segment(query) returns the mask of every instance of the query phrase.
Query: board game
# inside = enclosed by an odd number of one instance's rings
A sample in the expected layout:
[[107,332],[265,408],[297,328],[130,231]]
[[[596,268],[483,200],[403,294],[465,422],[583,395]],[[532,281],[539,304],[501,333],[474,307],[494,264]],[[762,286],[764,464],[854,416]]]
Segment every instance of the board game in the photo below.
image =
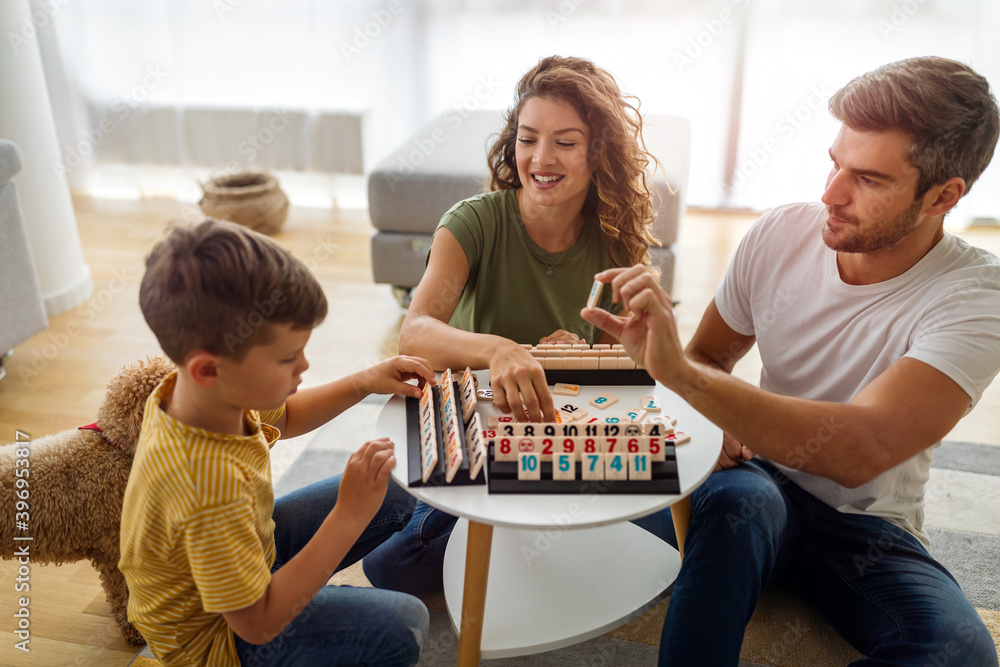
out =
[[[609,391],[592,398],[586,407],[568,399],[579,394],[582,384],[552,381],[550,369],[546,369],[558,410],[556,423],[516,422],[511,416],[490,416],[484,425],[476,404],[493,400],[489,389],[477,389],[475,375],[467,368],[459,379],[449,368],[437,385],[426,385],[421,399],[406,397],[408,480],[411,487],[453,485],[486,484],[490,493],[540,493],[678,494],[681,490],[674,448],[690,440],[689,436],[675,429],[676,420],[660,413],[659,399],[654,395],[643,396],[635,405],[627,404]],[[607,382],[605,376],[610,371],[642,369],[580,369],[570,369],[575,378],[612,389],[616,384]]]

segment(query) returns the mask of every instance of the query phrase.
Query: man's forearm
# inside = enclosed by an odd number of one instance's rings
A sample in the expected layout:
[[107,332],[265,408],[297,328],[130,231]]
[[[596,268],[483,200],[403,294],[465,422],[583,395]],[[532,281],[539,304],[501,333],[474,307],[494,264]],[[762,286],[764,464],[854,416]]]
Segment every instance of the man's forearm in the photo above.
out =
[[886,454],[870,425],[871,416],[865,408],[848,404],[800,399],[767,392],[731,376],[718,363],[693,361],[689,358],[688,363],[671,376],[656,377],[707,418],[750,449],[784,465],[828,478],[846,487],[857,487],[885,470]]

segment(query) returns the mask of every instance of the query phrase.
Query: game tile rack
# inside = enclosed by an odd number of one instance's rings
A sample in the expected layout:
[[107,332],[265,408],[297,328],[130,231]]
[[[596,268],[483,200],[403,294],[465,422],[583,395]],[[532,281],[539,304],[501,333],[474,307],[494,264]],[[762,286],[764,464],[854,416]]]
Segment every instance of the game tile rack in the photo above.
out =
[[[436,463],[425,482],[422,468],[423,454],[421,443],[420,398],[405,397],[408,465],[407,476],[408,484],[411,488],[445,486],[485,485],[486,481],[482,470],[473,480],[471,473],[469,457],[464,457],[458,466],[451,481],[446,480],[448,460],[444,425],[442,419],[442,387],[438,385],[426,385],[433,400],[432,418],[435,424],[433,442],[437,452]],[[457,428],[460,445],[464,450],[468,448],[466,428]],[[458,381],[451,383],[455,395],[461,395],[462,389]]]

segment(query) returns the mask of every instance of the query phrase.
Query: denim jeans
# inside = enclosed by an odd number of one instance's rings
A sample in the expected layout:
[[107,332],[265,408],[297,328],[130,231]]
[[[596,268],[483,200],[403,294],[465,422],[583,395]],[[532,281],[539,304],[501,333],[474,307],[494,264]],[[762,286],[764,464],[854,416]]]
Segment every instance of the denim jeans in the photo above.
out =
[[[950,573],[934,560],[914,536],[879,517],[840,513],[795,485],[765,461],[753,460],[733,469],[713,473],[692,495],[693,514],[685,545],[685,558],[673,590],[661,639],[660,666],[722,666],[738,664],[745,629],[762,591],[769,585],[788,587],[817,608],[845,639],[868,657],[855,665],[905,665],[915,667],[997,667],[997,659],[992,637]],[[365,573],[375,585],[413,593],[440,586],[444,551],[456,518],[419,502],[409,525],[364,559]],[[669,508],[632,522],[677,547]],[[789,646],[774,646],[778,660]],[[798,641],[792,632],[787,641]]]
[[[949,572],[929,555],[917,538],[880,517],[840,513],[797,486],[765,461],[753,460],[735,468],[714,473],[692,495],[693,514],[685,544],[685,557],[673,591],[661,638],[659,665],[737,665],[744,632],[762,591],[769,585],[788,587],[821,612],[828,622],[866,658],[852,664],[870,666],[883,665],[996,667],[997,654],[988,630]],[[635,522],[677,546],[668,512],[661,512]],[[775,646],[776,661],[788,647]],[[786,642],[799,641],[789,633]]]
[[411,520],[405,527],[367,555],[362,563],[365,574],[371,583],[380,588],[412,594],[417,594],[443,588],[443,563],[448,540],[457,521],[456,517],[434,508],[422,501],[417,503]]
[[[248,667],[273,667],[289,665],[349,665],[408,666],[416,664],[428,633],[429,615],[423,603],[412,596],[385,590],[339,586],[325,586],[278,637],[265,645],[253,645],[236,636],[235,641],[241,664]],[[276,571],[291,559],[313,536],[336,502],[340,479],[339,475],[297,490],[277,499],[274,508],[276,560],[271,572]],[[386,497],[379,511],[337,568],[338,571],[356,562],[409,522],[415,502],[409,494],[390,479]]]

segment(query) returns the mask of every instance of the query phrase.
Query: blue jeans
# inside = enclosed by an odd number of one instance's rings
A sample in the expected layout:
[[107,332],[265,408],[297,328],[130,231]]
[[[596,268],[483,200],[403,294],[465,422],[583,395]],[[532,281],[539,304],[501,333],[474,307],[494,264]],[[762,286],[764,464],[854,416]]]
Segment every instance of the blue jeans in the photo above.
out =
[[[916,537],[878,517],[840,513],[803,490],[766,462],[753,460],[732,469],[714,473],[692,495],[693,516],[685,542],[685,558],[673,590],[661,639],[659,665],[737,665],[744,632],[762,591],[769,585],[787,586],[820,611],[827,621],[866,658],[852,664],[870,666],[883,665],[996,667],[998,658],[989,632],[951,574],[931,557]],[[668,511],[635,522],[677,546]]]
[[367,555],[362,563],[366,577],[376,587],[415,595],[443,587],[443,564],[446,547],[457,518],[422,502],[417,503],[412,518],[405,527]]
[[[248,667],[266,667],[295,664],[308,665],[349,665],[408,666],[416,664],[428,634],[429,616],[425,604],[411,596],[384,590],[326,585],[278,637],[265,645],[253,645],[236,636],[235,641],[241,664]],[[339,475],[297,490],[277,499],[274,508],[276,560],[271,572],[276,571],[292,558],[313,536],[336,502],[340,479]],[[415,502],[411,496],[390,479],[386,497],[380,509],[338,567],[338,571],[356,562],[409,522]]]

